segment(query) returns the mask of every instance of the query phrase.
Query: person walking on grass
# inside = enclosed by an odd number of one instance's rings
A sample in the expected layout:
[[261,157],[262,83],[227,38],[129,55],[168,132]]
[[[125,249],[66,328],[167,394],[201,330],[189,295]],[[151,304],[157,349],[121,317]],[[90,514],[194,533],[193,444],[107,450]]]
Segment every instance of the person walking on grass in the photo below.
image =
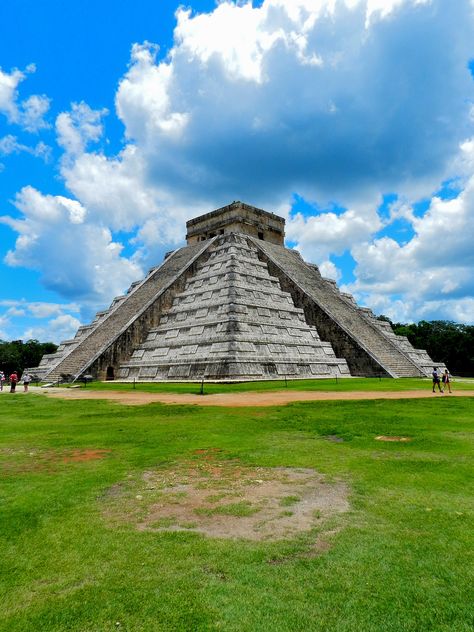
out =
[[450,375],[448,369],[445,369],[445,370],[442,376],[442,381],[444,385],[444,389],[448,388],[449,393],[453,393],[452,392],[450,384]]
[[432,375],[433,389],[433,393],[435,393],[436,384],[437,385],[439,392],[443,392],[440,385],[440,375],[436,366],[433,369]]
[[18,376],[16,371],[15,371],[9,376],[10,386],[10,393],[15,393],[16,391],[16,385],[18,381]]
[[3,387],[5,380],[5,376],[4,372],[0,370],[0,391],[3,391]]

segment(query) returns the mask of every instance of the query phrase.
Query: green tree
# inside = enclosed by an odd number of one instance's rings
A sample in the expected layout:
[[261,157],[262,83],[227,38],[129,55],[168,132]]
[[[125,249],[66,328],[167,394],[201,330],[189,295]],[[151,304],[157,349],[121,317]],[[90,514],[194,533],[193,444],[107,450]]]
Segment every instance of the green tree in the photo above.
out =
[[474,375],[474,326],[447,321],[435,320],[437,321],[421,321],[417,324],[391,323],[395,333],[406,336],[412,345],[417,348],[426,350],[435,363],[445,363],[452,373],[460,375]]
[[38,366],[43,355],[49,353],[54,353],[57,349],[57,345],[51,342],[41,343],[36,340],[28,340],[26,343],[21,340],[15,340],[13,341],[0,341],[0,370],[3,370],[7,378],[15,369],[20,375],[25,368],[32,368]]

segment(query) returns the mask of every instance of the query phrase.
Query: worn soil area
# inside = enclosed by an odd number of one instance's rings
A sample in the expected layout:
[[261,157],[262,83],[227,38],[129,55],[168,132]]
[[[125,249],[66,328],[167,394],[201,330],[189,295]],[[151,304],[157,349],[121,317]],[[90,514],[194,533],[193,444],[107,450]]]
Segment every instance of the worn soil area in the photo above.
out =
[[109,490],[103,499],[105,515],[111,523],[127,523],[142,531],[188,531],[201,533],[209,537],[230,538],[241,538],[249,540],[276,540],[293,537],[299,533],[319,526],[322,534],[329,518],[349,510],[348,489],[344,482],[327,480],[312,469],[280,467],[272,468],[244,466],[237,459],[227,459],[219,449],[196,450],[190,459],[165,468],[147,471],[138,479],[130,478]]
[[18,448],[0,448],[0,473],[7,474],[18,474],[30,472],[57,472],[65,464],[83,463],[100,460],[107,458],[111,453],[110,449],[89,448],[69,449],[47,449],[32,447],[20,447]]
[[202,406],[218,406],[233,407],[282,405],[293,402],[302,401],[398,399],[404,399],[456,397],[474,397],[474,391],[460,391],[442,394],[433,394],[430,388],[426,391],[416,390],[394,392],[388,391],[370,391],[332,392],[310,391],[296,391],[286,390],[282,391],[229,393],[202,395],[167,393],[149,393],[137,391],[116,391],[79,388],[74,389],[53,387],[46,389],[33,389],[50,397],[70,399],[106,399],[129,405],[142,405],[155,402],[170,404],[192,404]]
[[375,440],[386,442],[407,442],[411,441],[411,438],[407,437],[397,436],[388,436],[383,435],[375,437]]

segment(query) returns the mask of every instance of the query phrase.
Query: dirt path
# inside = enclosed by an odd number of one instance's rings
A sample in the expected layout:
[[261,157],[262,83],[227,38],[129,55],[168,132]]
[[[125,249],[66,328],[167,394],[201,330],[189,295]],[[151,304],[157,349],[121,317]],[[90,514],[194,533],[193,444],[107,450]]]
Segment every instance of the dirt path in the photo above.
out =
[[433,394],[429,388],[425,391],[415,390],[395,392],[375,391],[330,392],[312,391],[296,391],[286,390],[282,391],[262,392],[228,393],[203,395],[168,393],[157,393],[99,390],[56,388],[42,389],[31,388],[36,392],[40,392],[54,398],[75,399],[106,399],[129,405],[141,405],[156,402],[171,404],[191,404],[203,406],[219,406],[232,407],[284,405],[288,403],[302,401],[355,400],[394,399],[405,399],[459,397],[474,397],[474,391],[459,391],[443,394],[439,393]]

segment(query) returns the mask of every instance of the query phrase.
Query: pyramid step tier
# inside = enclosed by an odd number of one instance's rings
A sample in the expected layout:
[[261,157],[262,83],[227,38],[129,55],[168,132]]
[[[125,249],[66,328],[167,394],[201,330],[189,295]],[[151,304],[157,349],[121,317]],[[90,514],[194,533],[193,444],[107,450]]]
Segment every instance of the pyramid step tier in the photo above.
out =
[[280,361],[270,357],[262,357],[251,360],[237,356],[211,361],[205,358],[165,363],[148,365],[143,363],[136,365],[122,363],[117,378],[126,381],[138,380],[151,381],[160,381],[174,379],[196,381],[203,379],[210,380],[225,379],[229,380],[282,379],[289,377],[305,379],[312,378],[351,377],[347,365],[342,365],[337,359],[325,362],[305,362],[288,359]]

